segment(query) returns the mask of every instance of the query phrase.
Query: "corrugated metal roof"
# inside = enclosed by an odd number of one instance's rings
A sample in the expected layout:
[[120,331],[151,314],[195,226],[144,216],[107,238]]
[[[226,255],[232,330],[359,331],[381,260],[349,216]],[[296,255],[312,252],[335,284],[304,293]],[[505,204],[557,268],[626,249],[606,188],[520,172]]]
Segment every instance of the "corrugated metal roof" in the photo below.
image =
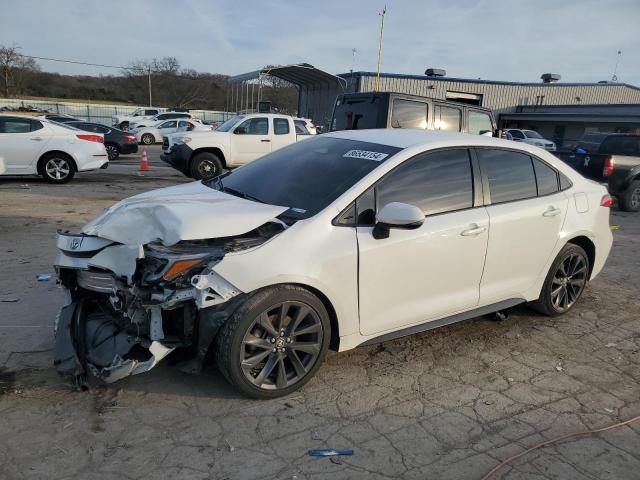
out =
[[[469,79],[450,77],[432,77],[424,75],[398,74],[394,73],[381,73],[379,77],[416,80],[428,80],[436,82],[452,82],[515,86],[532,86],[545,88],[552,87],[566,87],[589,86],[594,86],[605,87],[609,86],[618,87],[623,86],[640,91],[640,87],[624,83],[615,83],[611,82],[601,83],[594,82],[578,83],[572,83],[558,82],[554,83],[532,82],[517,82],[474,79]],[[376,77],[377,73],[373,72],[359,71],[339,74],[337,76],[342,78],[353,77]]]
[[263,69],[235,76],[229,78],[228,81],[234,83],[257,79],[263,74],[279,78],[295,85],[309,85],[326,83],[333,84],[337,84],[344,89],[348,83],[344,78],[337,76],[316,68],[312,65],[307,63],[300,64],[270,67],[264,67]]

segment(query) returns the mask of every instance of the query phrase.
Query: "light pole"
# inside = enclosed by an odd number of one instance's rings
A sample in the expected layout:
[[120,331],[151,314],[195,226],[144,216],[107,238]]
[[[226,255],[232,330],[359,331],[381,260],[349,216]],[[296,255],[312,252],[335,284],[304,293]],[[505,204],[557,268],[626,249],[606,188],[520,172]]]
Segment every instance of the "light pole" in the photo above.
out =
[[384,22],[386,11],[386,5],[380,14],[381,20],[381,24],[379,40],[379,45],[377,63],[376,85],[375,90],[379,92],[380,73],[381,59],[381,55],[383,43]]

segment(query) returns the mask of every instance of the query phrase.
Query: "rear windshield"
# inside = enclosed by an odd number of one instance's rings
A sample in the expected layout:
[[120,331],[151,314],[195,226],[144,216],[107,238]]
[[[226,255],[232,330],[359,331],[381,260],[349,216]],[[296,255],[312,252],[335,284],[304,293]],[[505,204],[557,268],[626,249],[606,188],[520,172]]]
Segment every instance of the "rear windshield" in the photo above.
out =
[[377,96],[364,96],[344,99],[340,98],[337,100],[331,125],[331,131],[344,130],[352,130],[377,128],[377,123],[378,115],[381,104],[381,98]]
[[600,144],[599,153],[611,155],[634,156],[640,156],[640,136],[609,136]]
[[208,186],[239,196],[269,204],[290,207],[285,216],[297,219],[308,218],[322,210],[370,172],[402,149],[386,145],[322,136],[321,135],[287,146],[219,177],[203,182]]

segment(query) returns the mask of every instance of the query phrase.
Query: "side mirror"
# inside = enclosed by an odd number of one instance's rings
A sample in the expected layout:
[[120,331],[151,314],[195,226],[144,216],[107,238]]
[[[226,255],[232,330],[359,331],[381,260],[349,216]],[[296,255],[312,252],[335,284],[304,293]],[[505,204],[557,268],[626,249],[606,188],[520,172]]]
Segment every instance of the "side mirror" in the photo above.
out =
[[234,131],[235,134],[246,134],[246,129],[243,127],[237,127]]
[[388,238],[390,233],[390,228],[407,229],[417,229],[424,223],[425,219],[424,213],[416,206],[404,203],[396,202],[391,202],[383,207],[376,216],[376,224],[372,232],[375,239],[381,239]]

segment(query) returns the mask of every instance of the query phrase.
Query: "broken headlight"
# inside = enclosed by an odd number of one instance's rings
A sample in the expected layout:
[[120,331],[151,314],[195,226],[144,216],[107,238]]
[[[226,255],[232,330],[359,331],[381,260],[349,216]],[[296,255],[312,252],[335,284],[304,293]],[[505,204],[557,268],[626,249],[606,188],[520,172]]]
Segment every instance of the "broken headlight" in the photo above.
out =
[[224,251],[218,248],[205,248],[201,245],[190,245],[186,242],[182,242],[171,247],[167,247],[160,244],[148,244],[145,248],[145,258],[142,262],[141,268],[142,282],[149,283],[171,282],[175,283],[185,281],[188,285],[190,276],[219,261],[224,255]]

